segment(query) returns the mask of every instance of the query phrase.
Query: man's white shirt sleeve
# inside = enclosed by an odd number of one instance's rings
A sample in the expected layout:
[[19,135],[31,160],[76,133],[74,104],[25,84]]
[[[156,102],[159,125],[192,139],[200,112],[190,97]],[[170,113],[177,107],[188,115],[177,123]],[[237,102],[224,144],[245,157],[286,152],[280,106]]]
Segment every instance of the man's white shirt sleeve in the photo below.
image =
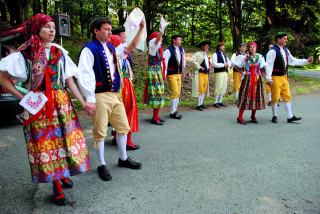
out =
[[79,60],[79,66],[78,64],[79,71],[77,75],[76,76],[78,85],[80,90],[82,94],[86,99],[87,104],[88,103],[96,103],[95,94],[95,88],[96,84],[95,75],[93,69],[94,61],[94,57],[92,53],[89,49],[85,47],[81,52]]

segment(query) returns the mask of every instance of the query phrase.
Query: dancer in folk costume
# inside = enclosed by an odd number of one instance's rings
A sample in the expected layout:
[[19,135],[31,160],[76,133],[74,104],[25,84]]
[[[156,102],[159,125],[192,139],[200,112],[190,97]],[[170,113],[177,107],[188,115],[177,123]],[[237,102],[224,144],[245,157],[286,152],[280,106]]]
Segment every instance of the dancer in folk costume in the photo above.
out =
[[225,50],[225,42],[221,42],[217,44],[217,51],[213,54],[212,59],[212,66],[214,67],[215,81],[215,89],[214,93],[215,97],[214,105],[213,106],[217,108],[223,107],[227,106],[222,102],[223,96],[225,93],[227,89],[228,72],[228,68],[232,66],[230,61],[224,52]]
[[[234,90],[236,101],[238,98],[239,90],[241,82],[242,74],[243,70],[242,72],[238,72],[235,68],[233,68],[233,72]],[[246,54],[247,45],[245,43],[241,43],[239,49],[239,51],[233,54],[231,58],[231,63],[233,64],[236,60],[240,58]]]
[[154,32],[148,37],[149,43],[149,57],[148,61],[149,67],[147,72],[147,76],[145,88],[143,98],[143,103],[148,104],[150,108],[153,108],[153,116],[151,120],[151,124],[163,125],[164,120],[159,117],[159,112],[161,108],[163,108],[165,101],[164,92],[165,66],[165,60],[163,56],[163,52],[161,48],[162,36],[164,32],[167,22],[162,19],[161,17],[160,32]]
[[90,24],[90,30],[93,34],[93,40],[85,45],[80,54],[79,63],[79,75],[77,76],[79,88],[82,93],[86,98],[87,103],[92,114],[94,146],[97,150],[98,166],[97,170],[100,178],[105,181],[113,180],[106,166],[104,155],[104,140],[107,135],[108,125],[108,121],[117,130],[117,140],[119,152],[118,166],[134,169],[140,169],[142,164],[131,160],[127,155],[126,151],[127,139],[127,135],[130,130],[130,128],[123,103],[121,100],[122,84],[122,73],[119,67],[119,62],[117,56],[125,53],[118,53],[114,46],[109,43],[112,33],[112,19],[108,16],[94,19]]
[[181,83],[182,73],[185,77],[185,67],[186,61],[185,52],[183,48],[181,46],[182,38],[181,34],[176,34],[171,37],[172,43],[172,45],[170,46],[165,50],[163,55],[165,59],[166,69],[165,74],[168,81],[171,92],[171,100],[170,105],[171,107],[170,118],[177,119],[181,119],[182,117],[183,116],[178,113],[177,109],[181,92]]
[[[136,98],[133,84],[131,81],[133,77],[134,68],[132,59],[130,54],[138,45],[142,35],[145,23],[144,18],[140,24],[140,29],[135,37],[129,45],[126,44],[126,38],[124,28],[118,29],[117,33],[122,36],[116,35],[112,35],[110,42],[117,50],[118,53],[122,53],[119,55],[120,59],[120,68],[122,71],[123,82],[122,97],[122,101],[123,101],[130,128],[130,130],[127,136],[127,147],[126,145],[127,150],[134,150],[139,149],[139,145],[135,145],[131,140],[131,136],[132,132],[138,132],[139,129],[138,124],[138,113],[137,102]],[[116,142],[116,130],[114,134],[113,142]]]
[[[55,27],[54,20],[49,16],[42,14],[38,14],[27,20],[20,29],[30,39],[19,47],[18,51],[3,59],[0,63],[0,83],[5,89],[18,98],[22,99],[22,105],[29,110],[23,111],[23,123],[25,136],[33,181],[37,183],[48,183],[52,182],[54,186],[54,194],[55,202],[60,205],[66,205],[66,200],[60,182],[66,187],[72,187],[73,183],[68,177],[74,175],[83,173],[89,169],[90,165],[87,146],[84,137],[75,109],[67,92],[63,84],[66,83],[72,94],[77,98],[88,112],[87,106],[72,78],[78,71],[77,67],[68,56],[68,52],[58,45],[51,43],[55,36]],[[24,102],[24,95],[20,92],[9,82],[9,78],[24,82],[24,87],[30,91],[25,97],[30,97]],[[44,99],[48,99],[42,108],[38,104],[42,102],[39,98]],[[32,114],[28,112],[37,107],[39,111]],[[33,91],[36,96],[32,97]]]
[[290,123],[303,119],[301,117],[297,117],[292,114],[291,103],[291,97],[288,79],[288,65],[297,66],[306,65],[313,62],[313,58],[312,56],[307,59],[297,59],[291,55],[290,51],[285,47],[288,40],[287,34],[284,32],[279,32],[275,37],[276,45],[272,47],[267,54],[266,67],[266,76],[267,84],[270,85],[271,91],[271,102],[272,112],[273,116],[271,121],[274,123],[277,123],[277,109],[279,100],[281,95],[287,115],[287,122]]
[[239,115],[237,119],[237,122],[243,125],[247,124],[243,119],[243,114],[245,110],[252,110],[251,118],[251,122],[258,123],[258,122],[255,116],[257,110],[265,109],[265,102],[263,89],[262,76],[266,77],[265,76],[265,71],[264,69],[265,65],[265,61],[261,55],[256,53],[257,45],[254,41],[249,44],[249,53],[237,60],[234,64],[236,69],[240,72],[243,70],[240,68],[245,68],[244,75],[241,84],[238,98],[237,103],[239,110]]
[[210,69],[210,58],[207,53],[210,45],[211,45],[211,42],[205,40],[195,47],[201,48],[201,51],[196,52],[191,58],[189,62],[192,66],[194,68],[193,72],[192,81],[192,97],[198,97],[198,100],[196,108],[197,110],[202,111],[208,107],[203,106],[203,102],[205,95],[209,96],[209,78],[208,80]]

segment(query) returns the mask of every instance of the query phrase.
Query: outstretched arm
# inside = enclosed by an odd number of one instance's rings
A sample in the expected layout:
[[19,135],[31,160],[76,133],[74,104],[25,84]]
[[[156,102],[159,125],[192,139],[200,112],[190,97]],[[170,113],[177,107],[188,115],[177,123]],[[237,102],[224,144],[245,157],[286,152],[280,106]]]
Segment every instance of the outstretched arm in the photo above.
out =
[[129,54],[137,47],[140,41],[145,25],[145,23],[144,19],[143,19],[140,24],[140,26],[139,30],[137,34],[132,41],[126,48],[126,53]]

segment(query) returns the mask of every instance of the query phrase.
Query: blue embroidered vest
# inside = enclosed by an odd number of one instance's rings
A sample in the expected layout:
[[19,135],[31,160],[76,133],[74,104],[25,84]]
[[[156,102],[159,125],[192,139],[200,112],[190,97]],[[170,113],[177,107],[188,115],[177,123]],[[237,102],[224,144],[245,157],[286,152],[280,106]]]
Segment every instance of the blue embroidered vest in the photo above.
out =
[[179,46],[180,52],[181,53],[176,53],[175,51],[175,47],[173,46],[171,46],[167,48],[170,52],[171,54],[171,56],[168,62],[167,75],[177,74],[181,74],[182,72],[182,54],[180,56],[180,62],[179,64],[178,59],[176,54],[178,54],[183,53],[183,50],[181,46]]
[[114,57],[115,70],[114,75],[114,79],[112,82],[110,71],[109,63],[105,52],[103,46],[100,41],[95,38],[92,41],[85,45],[85,47],[89,48],[92,53],[94,57],[94,62],[93,69],[95,74],[96,84],[95,93],[110,92],[118,92],[120,87],[121,77],[120,77],[117,65],[117,58],[115,52],[115,48],[111,44],[107,43],[107,46],[110,50]]
[[[220,51],[217,51],[216,53],[217,55],[217,59],[218,63],[225,63],[225,61],[223,59],[222,55]],[[214,73],[223,72],[225,71],[226,73],[227,71],[226,67],[221,67],[223,68],[214,68]],[[223,54],[225,58],[226,61],[227,59],[227,57],[225,53],[223,53]]]
[[285,54],[286,52],[287,65],[285,65],[285,62],[283,57],[281,53],[280,47],[276,45],[275,44],[272,48],[276,53],[276,58],[274,62],[273,70],[272,75],[275,76],[282,76],[287,74],[288,72],[288,58],[289,54],[287,49],[284,46]]

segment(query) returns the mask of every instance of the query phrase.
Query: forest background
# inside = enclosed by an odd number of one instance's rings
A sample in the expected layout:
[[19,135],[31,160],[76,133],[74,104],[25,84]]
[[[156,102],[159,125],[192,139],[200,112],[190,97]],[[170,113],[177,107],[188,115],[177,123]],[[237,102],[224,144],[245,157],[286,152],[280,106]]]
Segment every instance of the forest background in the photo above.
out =
[[[269,44],[275,42],[274,37],[278,31],[287,31],[289,41],[287,46],[293,55],[298,58],[307,58],[311,56],[315,56],[315,62],[306,68],[319,69],[320,43],[319,26],[320,4],[319,0],[235,0],[186,0],[182,1],[176,0],[128,0],[124,1],[118,0],[26,0],[0,0],[0,32],[19,25],[32,16],[38,13],[52,15],[58,13],[66,13],[70,16],[71,36],[63,39],[63,45],[70,53],[71,58],[77,63],[81,49],[92,37],[88,29],[91,21],[95,18],[108,15],[113,19],[113,27],[122,26],[130,13],[135,7],[139,7],[144,12],[146,19],[146,26],[148,35],[159,29],[160,16],[164,16],[170,23],[165,31],[163,48],[169,46],[171,34],[181,33],[183,40],[182,46],[186,49],[187,60],[198,50],[194,46],[203,40],[209,40],[213,44],[208,52],[212,54],[215,50],[215,44],[222,41],[226,43],[227,54],[230,58],[232,53],[236,51],[241,43],[248,43],[254,40],[258,45],[257,53],[266,54]],[[134,57],[137,72],[134,81],[138,103],[144,88],[145,74],[147,67],[147,53],[135,53]],[[187,66],[187,75],[183,82],[184,91],[182,95],[182,105],[188,105],[195,100],[190,99],[191,87],[191,68]],[[230,74],[227,99],[234,100],[232,90],[232,76]],[[15,46],[22,43],[22,38],[10,42],[16,42]],[[211,73],[210,83],[213,87],[214,80]],[[57,37],[55,42],[59,44],[61,39]],[[297,79],[298,85],[301,78],[291,77]],[[143,104],[139,104],[140,108],[144,108]]]

